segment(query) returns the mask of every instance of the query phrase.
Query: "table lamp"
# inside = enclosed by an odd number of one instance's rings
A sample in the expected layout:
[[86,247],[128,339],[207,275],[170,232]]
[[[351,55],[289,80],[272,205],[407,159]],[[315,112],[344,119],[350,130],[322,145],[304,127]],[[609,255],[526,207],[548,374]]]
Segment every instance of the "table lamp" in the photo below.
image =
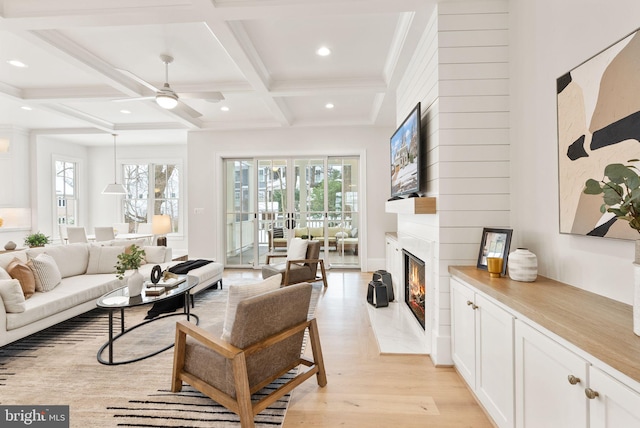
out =
[[154,215],[152,219],[152,233],[157,236],[157,245],[162,246],[167,246],[167,241],[166,234],[171,232],[171,217],[168,215]]

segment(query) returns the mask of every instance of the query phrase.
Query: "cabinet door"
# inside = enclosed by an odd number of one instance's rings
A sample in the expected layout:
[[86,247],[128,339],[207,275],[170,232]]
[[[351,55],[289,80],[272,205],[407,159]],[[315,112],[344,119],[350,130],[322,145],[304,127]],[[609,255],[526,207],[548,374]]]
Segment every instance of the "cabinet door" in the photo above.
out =
[[[517,319],[515,325],[515,352],[516,404],[516,428],[546,428],[587,427],[588,403],[584,390],[587,384],[588,363],[558,343]],[[568,381],[568,376],[574,376],[573,384]]]
[[499,427],[514,427],[514,408],[515,404],[514,395],[514,319],[512,315],[479,294],[475,295],[476,312],[476,394],[487,411]]
[[474,292],[469,288],[463,285],[452,277],[450,281],[451,287],[452,347],[452,355],[455,366],[470,387],[475,391],[475,379],[476,375],[475,362],[476,347],[475,338],[475,313]]
[[593,391],[597,392],[598,396],[589,400],[590,408],[590,428],[640,427],[640,394],[624,385],[603,372],[597,368],[591,367],[589,384]]

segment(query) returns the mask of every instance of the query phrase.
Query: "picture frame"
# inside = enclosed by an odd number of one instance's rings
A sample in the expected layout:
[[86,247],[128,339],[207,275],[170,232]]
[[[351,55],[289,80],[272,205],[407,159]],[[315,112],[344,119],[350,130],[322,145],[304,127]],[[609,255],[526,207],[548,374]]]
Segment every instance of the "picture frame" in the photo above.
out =
[[512,229],[483,228],[481,244],[480,245],[477,266],[478,269],[487,270],[487,257],[499,257],[503,259],[502,270],[501,274],[505,276],[507,267],[507,261],[509,253],[512,234]]

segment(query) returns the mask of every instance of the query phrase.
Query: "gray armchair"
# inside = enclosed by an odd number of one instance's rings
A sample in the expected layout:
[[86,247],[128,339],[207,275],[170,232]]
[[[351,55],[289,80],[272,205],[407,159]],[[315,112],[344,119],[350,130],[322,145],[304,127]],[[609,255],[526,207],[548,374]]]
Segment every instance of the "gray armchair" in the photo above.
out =
[[[277,274],[282,274],[282,285],[288,285],[303,282],[312,282],[322,280],[325,288],[327,285],[326,273],[324,265],[324,260],[319,257],[320,253],[320,241],[310,240],[308,243],[305,259],[295,260],[287,260],[284,262],[272,265],[271,260],[275,258],[287,257],[287,254],[277,254],[267,255],[266,264],[262,268],[262,277],[264,279]],[[318,265],[320,268],[320,276],[317,276],[318,272]]]
[[[282,288],[243,300],[238,305],[229,343],[187,321],[179,321],[176,326],[176,339],[171,390],[176,393],[181,390],[184,381],[238,415],[243,428],[254,427],[254,416],[315,374],[321,387],[327,383],[316,320],[307,318],[312,288],[311,284],[306,283]],[[252,395],[299,365],[308,367],[267,395],[254,402],[250,401]],[[304,334],[308,327],[313,356],[313,361],[301,356]]]

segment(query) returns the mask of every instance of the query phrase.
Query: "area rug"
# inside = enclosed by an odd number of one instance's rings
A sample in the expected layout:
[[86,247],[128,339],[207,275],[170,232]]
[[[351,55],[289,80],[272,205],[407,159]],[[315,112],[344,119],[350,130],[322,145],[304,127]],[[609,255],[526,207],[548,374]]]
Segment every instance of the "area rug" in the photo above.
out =
[[[147,359],[129,364],[109,366],[100,364],[96,358],[98,349],[108,340],[108,311],[96,309],[0,349],[0,405],[69,405],[71,427],[206,427],[235,428],[240,426],[239,417],[186,384],[180,393],[172,393],[170,389],[173,348]],[[119,339],[114,348],[114,359],[118,361],[132,358],[174,342],[175,322],[185,316],[181,315],[156,320]],[[226,286],[223,290],[211,289],[196,295],[193,313],[198,315],[200,326],[213,331],[221,331],[227,297]],[[282,425],[290,397],[287,395],[255,417],[256,427],[276,427]],[[142,322],[150,306],[142,306],[125,310],[125,326],[131,326]],[[314,284],[310,313],[314,313],[322,285]],[[286,380],[283,377],[256,394],[256,398]],[[113,326],[119,326],[119,315]]]

